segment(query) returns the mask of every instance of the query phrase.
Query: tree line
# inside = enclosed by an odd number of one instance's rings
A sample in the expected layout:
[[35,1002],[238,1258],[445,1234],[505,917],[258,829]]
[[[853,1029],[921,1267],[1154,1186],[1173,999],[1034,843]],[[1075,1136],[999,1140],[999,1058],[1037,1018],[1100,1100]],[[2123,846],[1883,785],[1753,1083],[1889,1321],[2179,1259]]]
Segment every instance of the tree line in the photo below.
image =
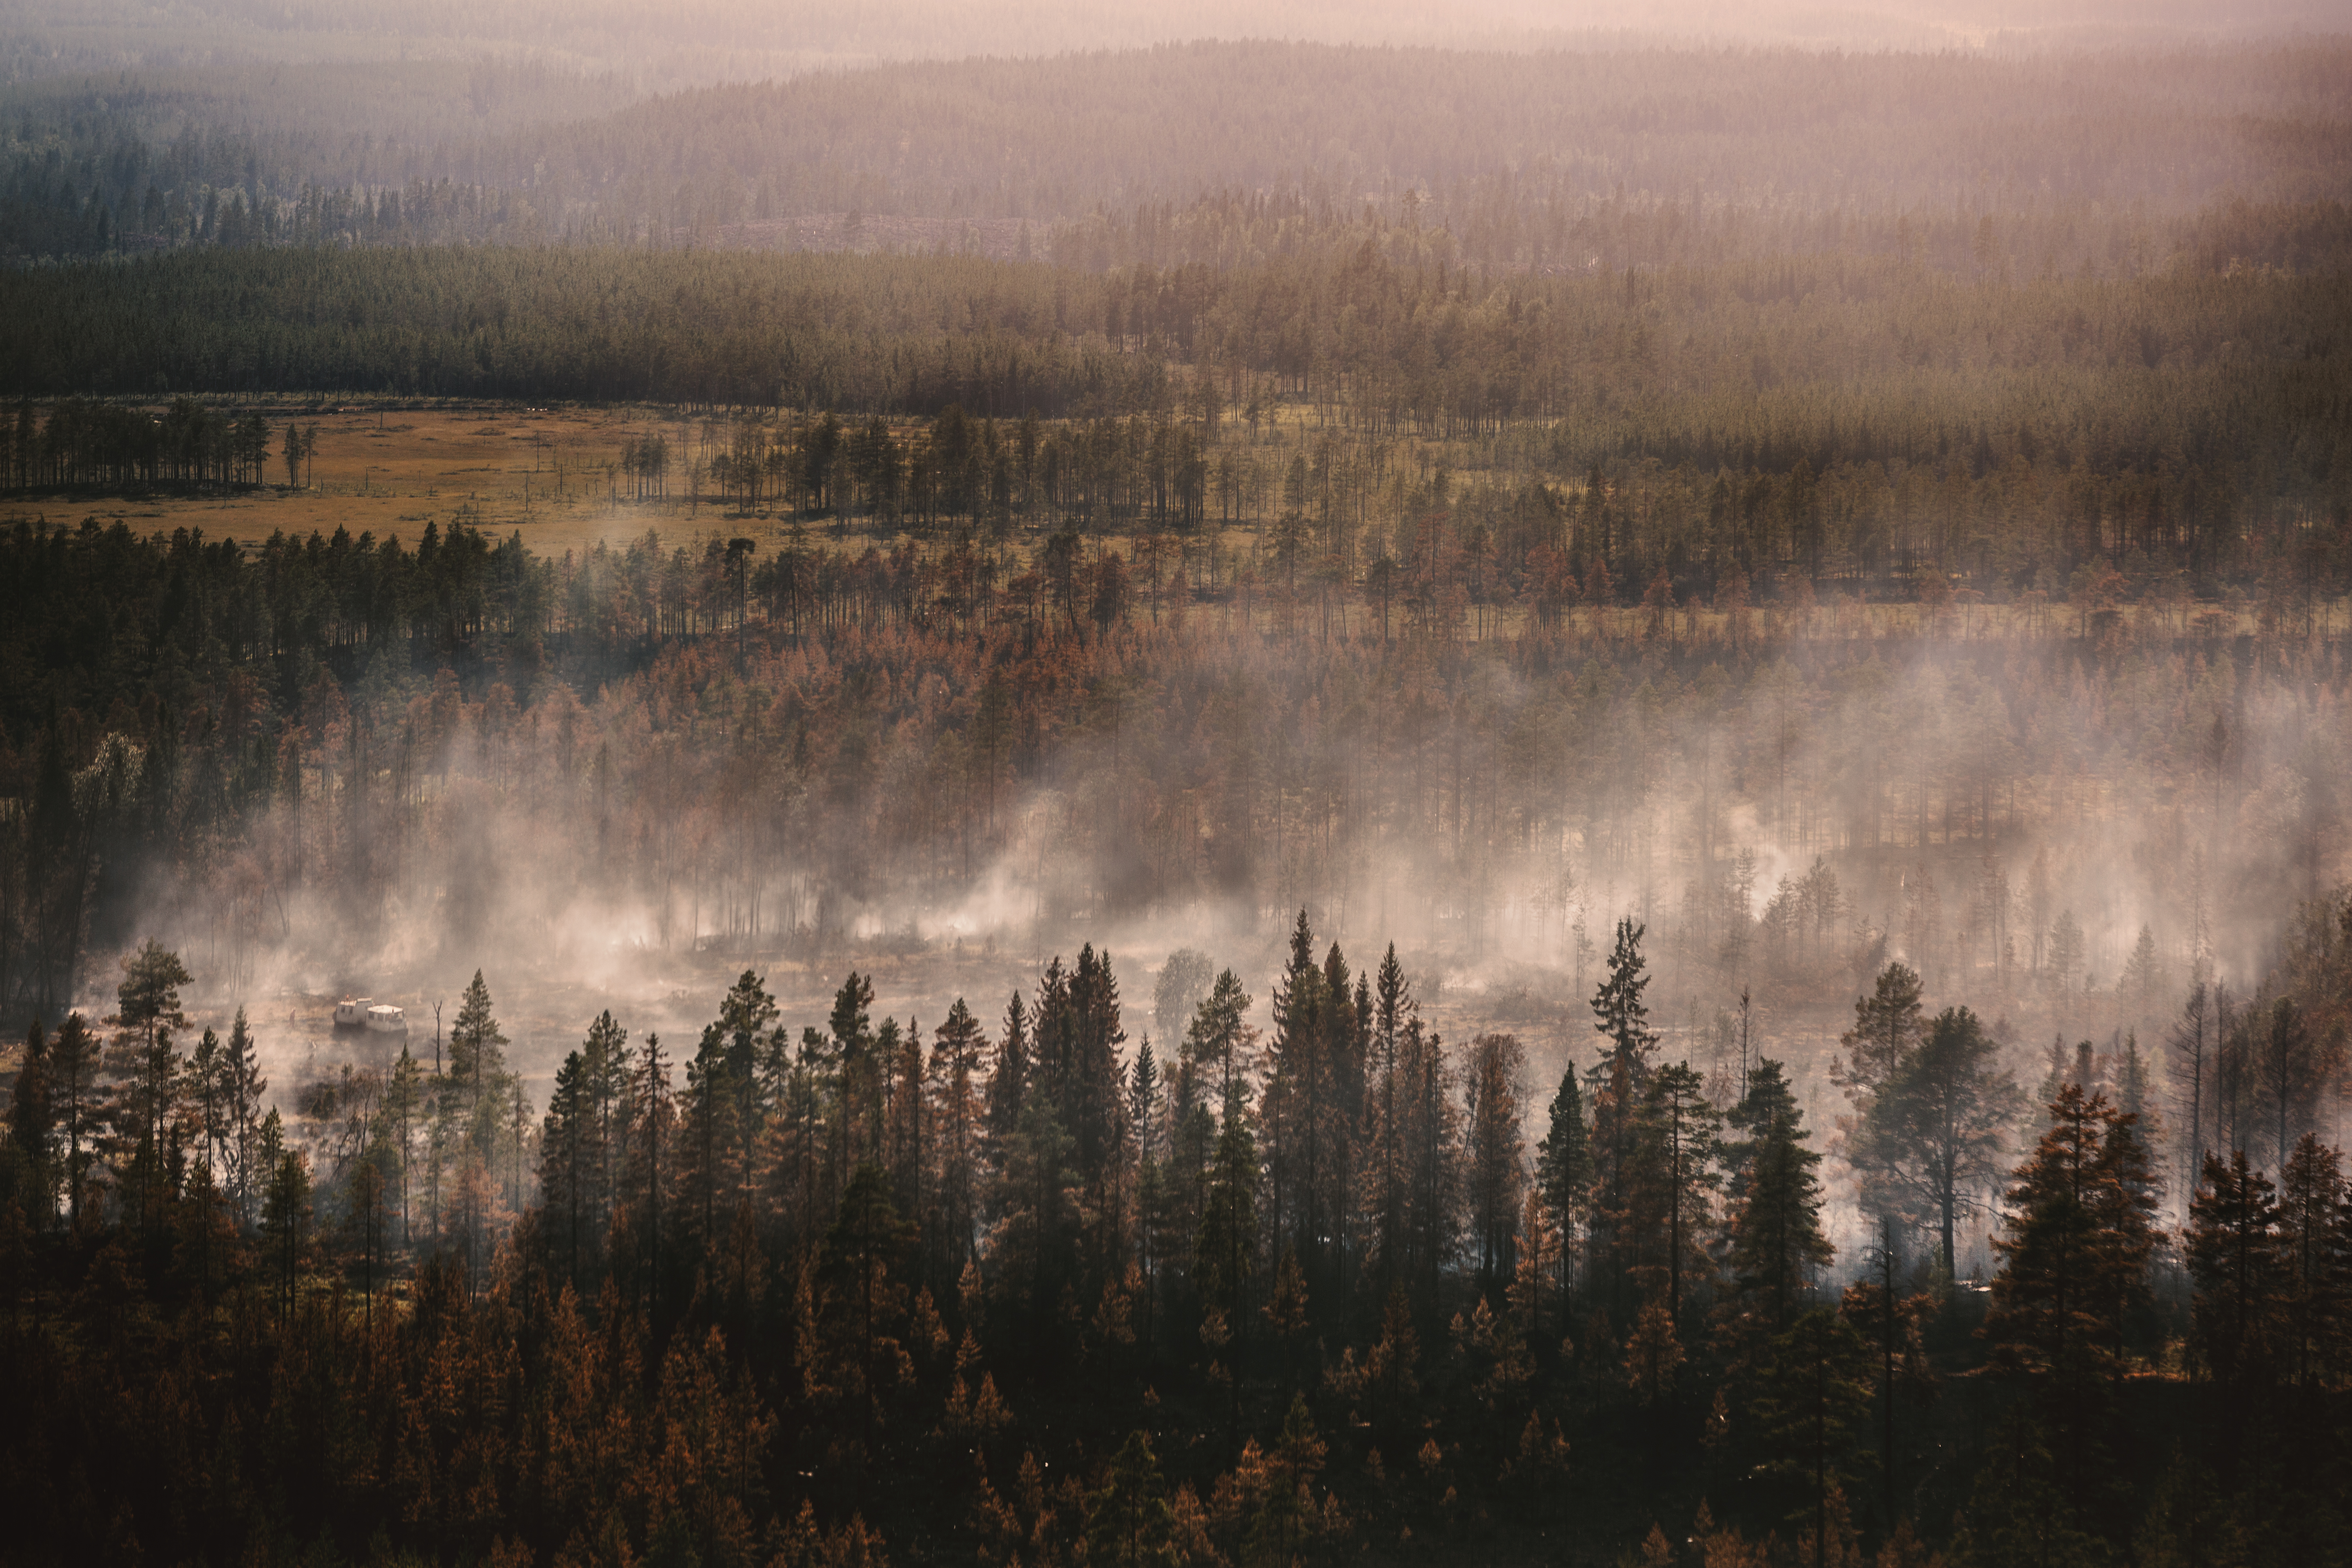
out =
[[1631,907],[1651,924],[1678,999],[1730,974],[1790,1005],[1823,1005],[1884,952],[1900,952],[1937,986],[1978,989],[2069,1033],[2156,1027],[2159,985],[2210,967],[2242,976],[2264,958],[2294,899],[2320,899],[2340,868],[2340,633],[2284,578],[2209,607],[2086,572],[2058,603],[1675,602],[1670,590],[1499,606],[1473,599],[1477,556],[1336,584],[1272,547],[1256,564],[1162,538],[877,545],[710,533],[688,545],[650,537],[559,557],[436,523],[414,548],[341,534],[265,545],[24,525],[0,535],[7,569],[0,987],[18,1022],[77,995],[82,958],[156,927],[232,978],[282,947],[377,931],[407,898],[517,929],[560,931],[570,900],[620,899],[648,910],[647,942],[829,950],[866,913],[924,906],[1007,860],[1045,932],[1122,912],[1355,902],[1409,931],[1421,887],[1438,889],[1421,939],[1453,931],[1521,947],[1580,989],[1608,922]]
[[[931,1028],[872,1015],[872,983],[851,972],[822,1024],[792,1030],[758,973],[744,972],[690,1048],[597,1016],[532,1108],[478,972],[436,1058],[344,1067],[268,1110],[246,1020],[184,1052],[179,956],[150,942],[124,960],[115,1015],[29,1032],[9,1103],[0,1210],[10,1299],[5,1343],[28,1417],[8,1429],[22,1551],[69,1558],[99,1540],[206,1557],[285,1550],[563,1560],[635,1550],[711,1562],[835,1563],[963,1549],[1056,1561],[1260,1562],[1347,1556],[1400,1536],[1508,1554],[1575,1521],[1675,1561],[1654,1509],[1696,1506],[1690,1549],[1717,1563],[1901,1561],[2087,1563],[2172,1550],[2228,1530],[2292,1552],[2334,1529],[2336,1412],[2352,1353],[2333,1303],[2352,1261],[2340,1152],[2303,1129],[2269,1175],[2240,1147],[2207,1143],[2174,1210],[2155,1159],[2165,1112],[2138,1068],[2084,1043],[2029,1098],[1968,1007],[1926,1016],[1917,974],[1894,963],[1857,1003],[1840,1055],[1838,1134],[1872,1244],[1842,1258],[1823,1228],[1823,1153],[1782,1062],[1743,1047],[1736,1068],[1674,1060],[1651,1010],[1641,927],[1621,921],[1590,1006],[1590,1061],[1539,1083],[1517,1037],[1490,1032],[1451,1046],[1425,1023],[1394,948],[1362,973],[1298,915],[1261,1033],[1240,979],[1189,949],[1168,957],[1136,1036],[1108,953],[1054,960],[992,1030],[961,998]],[[1960,1225],[1993,1232],[1972,1288],[1954,1240]],[[2256,1470],[2250,1447],[2295,1443],[2296,1463]]]
[[1990,269],[2144,271],[2176,256],[2310,269],[2339,258],[2347,230],[2325,140],[2273,130],[2325,123],[2341,46],[2312,38],[2216,48],[2001,57],[1627,47],[1507,53],[1216,42],[1036,59],[932,61],[677,91],[596,112],[627,86],[486,62],[314,66],[275,83],[234,68],[43,82],[16,89],[20,120],[0,148],[0,187],[13,251],[52,258],[180,246],[625,243],[864,247],[889,242],[865,220],[914,217],[935,240],[1087,267],[1239,262],[1307,248],[1343,250],[1367,233],[1405,256],[1500,271],[1707,264],[1819,249],[1889,256],[1969,276]]

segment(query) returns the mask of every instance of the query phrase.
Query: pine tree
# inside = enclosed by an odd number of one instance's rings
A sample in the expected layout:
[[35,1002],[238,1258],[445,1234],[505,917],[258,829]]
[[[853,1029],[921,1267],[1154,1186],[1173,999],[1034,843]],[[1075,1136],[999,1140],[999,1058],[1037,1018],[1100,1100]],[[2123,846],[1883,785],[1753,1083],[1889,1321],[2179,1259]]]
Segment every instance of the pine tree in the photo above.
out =
[[1679,1326],[1685,1285],[1702,1279],[1708,1266],[1705,1245],[1712,1220],[1710,1195],[1720,1183],[1716,1165],[1719,1119],[1705,1097],[1703,1079],[1685,1063],[1677,1063],[1650,1075],[1633,1127],[1623,1181],[1624,1204],[1614,1228],[1622,1269],[1650,1297],[1663,1300],[1670,1318]]
[[82,1226],[89,1168],[94,1152],[89,1144],[105,1109],[96,1083],[100,1060],[98,1043],[79,1012],[68,1014],[50,1047],[50,1095],[65,1154],[63,1176],[68,1194],[68,1219],[77,1234]]
[[1147,1431],[1133,1430],[1109,1462],[1102,1486],[1089,1496],[1087,1521],[1087,1561],[1126,1568],[1172,1568],[1178,1560],[1171,1541],[1173,1516],[1165,1495],[1165,1484]]
[[2209,987],[2201,978],[2194,984],[2166,1039],[2170,1057],[2168,1077],[2174,1088],[2176,1109],[2186,1112],[2182,1122],[2175,1124],[2182,1168],[2179,1188],[2185,1202],[2195,1190],[2210,1141],[2207,1133],[2213,1118],[2213,1059],[2215,1047]]
[[885,1328],[899,1309],[901,1292],[892,1281],[892,1268],[915,1242],[912,1227],[899,1216],[891,1197],[889,1177],[879,1166],[868,1162],[858,1166],[844,1192],[840,1209],[824,1242],[824,1275],[851,1328],[856,1350],[856,1386],[861,1425],[870,1429],[880,1415],[876,1367]]
[[595,1151],[593,1145],[593,1118],[588,1097],[586,1062],[581,1051],[572,1050],[559,1068],[541,1129],[540,1180],[541,1201],[546,1213],[558,1218],[567,1279],[576,1290],[583,1285],[583,1241],[590,1226]]
[[744,970],[724,997],[717,1024],[724,1037],[725,1082],[733,1098],[729,1164],[730,1181],[741,1201],[748,1204],[754,1197],[758,1147],[773,1108],[780,1054],[773,1049],[779,1009],[758,973]]
[[1161,1236],[1166,1198],[1161,1172],[1162,1142],[1158,1115],[1162,1089],[1150,1036],[1140,1040],[1129,1076],[1127,1111],[1132,1145],[1136,1151],[1135,1258],[1140,1277],[1145,1319],[1142,1336],[1148,1348],[1151,1342],[1159,1281]]
[[1958,1219],[1981,1206],[1978,1194],[1996,1173],[2007,1128],[2022,1100],[2009,1075],[1996,1067],[1997,1047],[1967,1008],[1947,1009],[1867,1100],[1852,1142],[1850,1157],[1861,1177],[1864,1205],[1937,1234],[1938,1259],[1948,1279],[1956,1270]]
[[2259,1078],[2263,1097],[2269,1102],[2271,1145],[2283,1172],[2296,1141],[2315,1120],[2319,1100],[2337,1064],[2328,1058],[2341,1053],[2326,1051],[2314,1037],[2294,997],[2281,996],[2273,1002],[2266,1017],[2261,1020]]
[[1874,1341],[1881,1363],[1881,1480],[1890,1517],[1895,1512],[1897,1495],[1895,1438],[1897,1390],[1901,1389],[1924,1401],[1934,1398],[1937,1384],[1925,1349],[1921,1327],[1935,1315],[1938,1303],[1935,1295],[1922,1292],[1905,1298],[1897,1295],[1895,1277],[1898,1261],[1894,1220],[1881,1215],[1877,1243],[1867,1253],[1869,1273],[1846,1288],[1839,1302],[1839,1312],[1867,1340]]
[[1264,1131],[1268,1223],[1274,1246],[1298,1257],[1320,1279],[1322,1239],[1329,1232],[1327,1217],[1318,1212],[1327,1122],[1327,1034],[1332,1002],[1312,950],[1313,935],[1303,908],[1293,924],[1286,966],[1275,986],[1271,1004],[1274,1029],[1267,1054],[1269,1076],[1258,1118]]
[[[425,1081],[422,1066],[404,1043],[385,1084],[379,1113],[380,1124],[385,1128],[397,1162],[394,1199],[404,1247],[413,1240],[411,1167],[415,1155],[415,1131],[425,1104]],[[250,1199],[258,1189],[247,1180],[247,1173],[255,1168],[249,1147],[239,1152],[231,1195],[240,1226],[249,1227],[255,1221]]]
[[820,1048],[810,1059],[821,1091],[831,1090],[824,1189],[829,1195],[843,1192],[856,1163],[877,1157],[881,1137],[881,1079],[877,1059],[877,1037],[869,1015],[875,994],[870,979],[850,971],[835,995]]
[[1639,946],[1645,930],[1626,918],[1619,921],[1606,974],[1592,1001],[1596,1031],[1610,1042],[1609,1059],[1638,1088],[1646,1071],[1648,1058],[1659,1038],[1649,1026],[1643,995],[1650,980]]
[[2227,1389],[2253,1388],[2266,1382],[2273,1367],[2270,1318],[2278,1283],[2275,1189],[2263,1173],[2250,1168],[2243,1150],[2237,1150],[2225,1161],[2214,1153],[2206,1155],[2202,1181],[2192,1197],[2183,1251],[2194,1288],[2192,1347],[2205,1372]]
[[2151,927],[2144,923],[2140,929],[2134,949],[2126,961],[2118,982],[2117,992],[2135,1010],[2135,1016],[2144,1018],[2155,1001],[2163,983],[2162,969]]
[[2120,1479],[2109,1469],[2107,1435],[2112,1389],[2124,1367],[2128,1315],[2147,1295],[2147,1267],[2154,1247],[2153,1205],[2146,1158],[2132,1121],[2077,1084],[2068,1083],[2050,1105],[2051,1124],[2005,1194],[2002,1233],[1993,1243],[2001,1260],[1983,1331],[1992,1347],[1992,1365],[2032,1384],[2063,1467],[2063,1487],[2078,1519],[2117,1499]]
[[1822,1563],[1832,1497],[1843,1491],[1858,1433],[1869,1412],[1870,1389],[1864,1344],[1849,1321],[1826,1307],[1808,1309],[1771,1342],[1768,1359],[1759,1372],[1749,1414],[1766,1473],[1800,1483],[1806,1503],[1792,1518],[1811,1517],[1815,1564]]
[[145,1226],[162,1222],[168,1145],[179,1109],[183,1059],[173,1045],[173,1034],[187,1023],[179,1000],[179,987],[193,983],[177,954],[149,939],[137,952],[121,960],[123,978],[118,988],[118,1014],[110,1020],[118,1033],[105,1058],[107,1069],[119,1086],[107,1110],[113,1147],[126,1158],[131,1178],[127,1185],[136,1224]]
[[2004,1196],[2003,1233],[1994,1244],[2002,1260],[1985,1328],[1998,1365],[2032,1376],[2110,1376],[2120,1364],[2127,1310],[2146,1295],[2146,1267],[2154,1246],[2154,1201],[2147,1188],[2145,1155],[2132,1119],[2110,1107],[2103,1096],[2069,1083],[2050,1105],[2051,1125]]
[[1566,1300],[1578,1227],[1589,1205],[1591,1173],[1591,1152],[1575,1064],[1568,1062],[1549,1111],[1547,1131],[1537,1146],[1536,1186],[1559,1233],[1560,1273],[1557,1287],[1560,1300]]
[[1520,1108],[1525,1053],[1515,1036],[1488,1034],[1473,1040],[1468,1049],[1465,1072],[1466,1166],[1469,1227],[1477,1254],[1477,1280],[1480,1293],[1491,1302],[1499,1299],[1517,1271],[1516,1246],[1524,1181],[1524,1153]]
[[1009,1314],[1016,1336],[1033,1352],[1043,1353],[1055,1333],[1066,1289],[1074,1282],[1073,1235],[1069,1222],[1072,1188],[1080,1183],[1073,1160],[1074,1142],[1061,1126],[1047,1096],[1032,1096],[1024,1106],[1021,1123],[998,1149],[986,1209],[992,1219],[985,1254],[992,1295]]
[[703,1029],[695,1055],[688,1061],[684,1089],[679,1098],[683,1133],[679,1171],[702,1247],[715,1249],[719,1234],[718,1205],[740,1136],[737,1111],[740,1102],[722,1026],[715,1022]]
[[637,1214],[646,1234],[648,1319],[658,1324],[664,1267],[662,1215],[667,1202],[664,1157],[674,1119],[669,1064],[664,1059],[657,1033],[648,1033],[634,1080],[632,1118],[636,1128],[631,1141],[643,1161],[642,1170],[636,1173]]
[[1020,1124],[1031,1071],[1033,1052],[1027,1010],[1017,989],[1008,1002],[1003,1034],[987,1089],[987,1129],[992,1142],[1012,1138]]
[[1540,1192],[1531,1186],[1523,1204],[1517,1246],[1517,1266],[1507,1297],[1521,1338],[1529,1344],[1545,1344],[1566,1300],[1562,1237]]
[[955,1281],[976,1255],[977,1193],[974,1178],[984,1136],[982,1072],[986,1034],[961,996],[934,1032],[929,1071],[936,1169],[932,1188],[935,1220],[927,1229],[933,1257],[933,1278],[947,1282]]
[[1626,1384],[1645,1406],[1671,1396],[1685,1356],[1672,1316],[1663,1297],[1654,1297],[1643,1303],[1635,1319],[1634,1331],[1624,1345],[1623,1373]]
[[1377,973],[1374,1016],[1368,1054],[1368,1080],[1361,1143],[1365,1152],[1362,1206],[1367,1223],[1367,1243],[1375,1258],[1384,1299],[1393,1299],[1402,1285],[1406,1217],[1410,1088],[1406,1078],[1405,1042],[1414,1010],[1410,990],[1391,942]]
[[361,1265],[361,1285],[369,1331],[373,1332],[373,1307],[385,1255],[385,1229],[388,1215],[384,1195],[388,1187],[385,1173],[391,1152],[379,1133],[351,1168],[345,1226]]
[[1258,1162],[1246,1100],[1238,1096],[1227,1102],[1194,1248],[1192,1275],[1204,1304],[1223,1313],[1228,1322],[1237,1325],[1243,1316],[1245,1289],[1255,1271],[1259,1237],[1256,1197]]
[[1610,1043],[1607,1052],[1592,1070],[1594,1184],[1591,1216],[1593,1257],[1609,1264],[1612,1302],[1626,1277],[1628,1242],[1624,1233],[1631,1213],[1635,1122],[1649,1074],[1648,1059],[1659,1038],[1649,1027],[1643,995],[1649,980],[1639,946],[1643,929],[1621,918],[1604,978],[1592,1001],[1596,1030]]
[[1441,1035],[1424,1029],[1416,1016],[1405,1026],[1398,1075],[1403,1119],[1401,1142],[1404,1152],[1403,1274],[1413,1282],[1422,1311],[1433,1320],[1439,1310],[1443,1274],[1457,1249],[1460,1230],[1464,1158],[1460,1107],[1454,1093],[1456,1074],[1448,1062]]
[[239,1225],[249,1227],[254,1222],[256,1205],[266,1173],[256,1171],[253,1150],[268,1080],[260,1072],[257,1046],[243,1008],[238,1009],[224,1045],[217,1082],[228,1162],[228,1196]]
[[2352,1252],[2347,1252],[2347,1188],[2339,1152],[2308,1131],[2295,1143],[2281,1173],[2278,1207],[2278,1254],[2280,1288],[2274,1300],[2281,1373],[2289,1384],[2302,1388],[2332,1386],[2342,1369],[2347,1285],[2352,1285]]
[[1265,1489],[1247,1532],[1245,1556],[1254,1561],[1287,1563],[1298,1561],[1321,1522],[1310,1489],[1325,1461],[1328,1447],[1318,1433],[1303,1394],[1295,1393],[1277,1438],[1266,1455]]
[[919,1027],[910,1016],[904,1034],[894,1048],[888,1100],[887,1151],[895,1204],[919,1234],[922,1220],[929,1213],[930,1120],[925,1088],[925,1070]]
[[276,1296],[281,1325],[289,1320],[294,1308],[299,1272],[307,1252],[310,1195],[310,1179],[307,1157],[299,1150],[284,1150],[277,1154],[264,1201],[263,1225],[269,1240],[278,1283]]
[[487,1167],[497,1158],[505,1107],[510,1088],[502,1047],[509,1042],[499,1026],[482,972],[478,969],[467,988],[449,1034],[447,1089],[441,1092],[440,1133],[444,1147],[461,1151],[461,1157]]
[[1724,1139],[1719,1148],[1728,1199],[1735,1205],[1745,1201],[1757,1159],[1774,1138],[1785,1134],[1801,1140],[1808,1135],[1802,1131],[1802,1111],[1786,1079],[1781,1062],[1769,1058],[1759,1058],[1751,1071],[1746,1090],[1724,1118],[1727,1128],[1744,1136]]
[[1916,971],[1900,963],[1891,963],[1879,973],[1872,995],[1855,998],[1853,1025],[1839,1038],[1843,1055],[1832,1063],[1832,1078],[1859,1108],[1866,1103],[1919,1046],[1925,1033],[1921,1003],[1922,979]]
[[591,1024],[582,1045],[582,1110],[589,1123],[583,1132],[594,1154],[587,1211],[591,1229],[599,1239],[611,1224],[617,1209],[628,1157],[631,1095],[626,1032],[606,1009]]
[[1819,1225],[1823,1195],[1815,1171],[1822,1156],[1807,1147],[1801,1114],[1787,1090],[1779,1062],[1769,1058],[1759,1061],[1748,1095],[1728,1120],[1749,1132],[1737,1181],[1729,1262],[1736,1297],[1759,1315],[1764,1331],[1776,1335],[1788,1329],[1816,1270],[1826,1266],[1835,1254]]
[[1105,1200],[1124,1158],[1120,1049],[1125,1041],[1118,986],[1108,952],[1097,953],[1089,942],[1084,945],[1067,986],[1067,1045],[1058,1054],[1058,1081],[1055,1086],[1064,1125],[1075,1137],[1076,1159],[1098,1210],[1112,1207]]
[[28,1026],[23,1056],[11,1093],[8,1113],[10,1185],[5,1195],[35,1231],[47,1231],[56,1217],[55,1112],[51,1099],[49,1044],[37,1017]]

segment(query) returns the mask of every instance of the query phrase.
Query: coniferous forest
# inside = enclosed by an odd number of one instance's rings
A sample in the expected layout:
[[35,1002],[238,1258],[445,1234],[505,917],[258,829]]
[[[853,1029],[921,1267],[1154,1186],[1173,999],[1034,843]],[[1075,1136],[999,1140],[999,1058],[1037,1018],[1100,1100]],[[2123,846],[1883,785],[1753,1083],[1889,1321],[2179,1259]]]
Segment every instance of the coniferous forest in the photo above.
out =
[[26,7],[0,36],[0,1561],[42,1563],[747,1565],[1536,1563],[1675,1568],[2242,1568],[2352,1561],[2352,43],[2326,12],[2159,5],[1702,13],[1285,9],[893,5],[828,19],[514,1],[410,7]]

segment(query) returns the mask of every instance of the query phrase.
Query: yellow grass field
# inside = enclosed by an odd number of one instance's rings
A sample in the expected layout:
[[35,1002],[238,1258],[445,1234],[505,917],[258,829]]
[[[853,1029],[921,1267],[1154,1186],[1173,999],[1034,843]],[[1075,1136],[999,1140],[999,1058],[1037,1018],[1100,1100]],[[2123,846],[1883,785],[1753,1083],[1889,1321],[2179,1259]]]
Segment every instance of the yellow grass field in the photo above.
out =
[[[414,543],[428,523],[470,522],[502,536],[518,530],[536,550],[555,553],[658,528],[666,534],[685,531],[705,513],[716,523],[718,509],[679,499],[631,500],[618,466],[625,441],[660,433],[671,444],[673,489],[681,493],[688,453],[699,457],[705,438],[701,419],[667,419],[653,409],[527,409],[512,405],[417,410],[348,405],[271,412],[270,483],[257,490],[228,495],[157,496],[79,502],[69,497],[36,501],[25,509],[59,519],[121,520],[142,533],[188,526],[253,547],[278,531],[299,535],[343,528]],[[289,422],[316,426],[317,443],[302,489],[288,489],[279,452]]]
[[[493,404],[408,407],[351,402],[264,406],[272,434],[268,484],[238,493],[81,498],[67,494],[27,498],[6,513],[66,522],[121,521],[142,534],[187,527],[257,548],[274,532],[331,534],[339,527],[414,544],[429,523],[475,525],[501,539],[518,531],[534,551],[551,555],[640,538],[650,529],[677,544],[703,531],[779,535],[784,523],[772,515],[749,524],[704,485],[699,499],[689,495],[688,475],[729,438],[730,420],[647,406],[541,407]],[[1752,626],[1769,641],[1786,637],[1900,637],[1926,629],[1961,639],[2042,634],[2081,624],[2065,606],[2030,598],[1994,605],[1964,590],[1941,609],[1831,599],[1817,608],[1759,610]],[[2123,619],[2137,635],[2284,633],[2289,639],[2329,636],[2347,616],[2347,601],[2317,599],[2267,627],[2254,603],[2200,604],[2175,594],[2125,606]],[[1301,583],[1293,593],[1276,592],[1263,539],[1246,521],[1213,531],[1224,570],[1256,584],[1221,612],[1278,626],[1333,609],[1328,598]],[[1681,604],[1657,626],[1644,609],[1571,611],[1569,625],[1738,640],[1721,610]],[[633,496],[620,460],[627,442],[658,435],[668,443],[668,495]],[[316,443],[299,486],[288,486],[280,450],[289,423],[315,429]],[[1475,637],[1507,636],[1525,627],[1523,606],[1496,606],[1475,617]],[[1304,409],[1280,409],[1265,439],[1277,448],[1307,425]],[[1372,611],[1358,594],[1339,596],[1339,629]],[[842,539],[828,522],[820,531],[856,547],[874,538],[854,521]],[[1475,462],[1472,450],[1445,454]]]

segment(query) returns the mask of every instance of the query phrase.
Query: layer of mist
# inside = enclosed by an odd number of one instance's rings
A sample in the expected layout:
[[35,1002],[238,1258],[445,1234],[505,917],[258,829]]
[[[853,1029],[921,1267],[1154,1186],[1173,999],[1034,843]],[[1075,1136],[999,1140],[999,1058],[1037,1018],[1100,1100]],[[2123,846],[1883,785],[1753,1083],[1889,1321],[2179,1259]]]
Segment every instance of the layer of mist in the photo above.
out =
[[[877,1013],[934,1025],[960,995],[985,1018],[1082,942],[1111,954],[1138,1038],[1166,955],[1196,948],[1266,998],[1297,911],[1363,964],[1393,942],[1446,1037],[1515,1032],[1540,1084],[1597,1049],[1587,1006],[1618,918],[1644,925],[1665,1052],[1718,1078],[1736,1069],[1738,999],[1751,998],[1749,1050],[1779,1057],[1824,1126],[1838,1109],[1825,1075],[1854,997],[1890,959],[1922,972],[1931,1008],[1964,1004],[1993,1024],[2022,1083],[2042,1079],[2052,1042],[2155,1040],[2193,976],[2251,988],[2273,963],[2296,900],[2319,897],[2350,869],[2335,784],[2346,763],[2332,643],[2254,648],[2175,639],[2152,617],[2098,649],[2062,635],[1917,636],[1832,608],[1781,621],[1772,639],[1389,641],[1362,629],[1327,646],[1210,620],[1044,645],[1070,678],[1008,728],[1001,765],[973,752],[987,667],[952,639],[754,647],[740,679],[723,658],[687,651],[584,696],[546,671],[519,699],[504,679],[408,685],[378,673],[351,711],[305,713],[301,796],[272,805],[233,861],[194,883],[155,880],[142,931],[177,946],[197,976],[200,1016],[248,1006],[279,1086],[387,1055],[391,1042],[331,1036],[326,1014],[346,994],[404,1005],[418,1055],[476,969],[488,979],[533,1098],[597,1012],[690,1042],[740,971],[761,973],[788,1021],[816,1022],[849,970],[872,977]],[[1027,678],[1017,644],[999,645],[998,668]],[[89,1007],[103,1010],[110,967],[94,964]]]
[[1837,6],[1591,0],[1568,5],[1489,0],[1461,6],[1398,0],[1348,5],[1300,0],[1272,7],[1205,0],[1184,5],[1041,4],[958,5],[925,0],[839,8],[754,6],[733,0],[698,0],[651,8],[631,4],[550,5],[531,0],[459,5],[441,0],[389,7],[350,0],[311,0],[298,5],[221,0],[189,5],[74,3],[16,6],[0,40],[0,76],[10,81],[58,73],[276,61],[298,66],[331,60],[504,59],[597,76],[617,73],[641,89],[843,69],[892,59],[1033,56],[1142,47],[1198,38],[1278,38],[1332,43],[1514,48],[1633,37],[1861,49],[2081,47],[2330,29],[2342,20],[2330,7],[2303,0],[2231,5],[2087,0],[2023,8],[1991,2]]

